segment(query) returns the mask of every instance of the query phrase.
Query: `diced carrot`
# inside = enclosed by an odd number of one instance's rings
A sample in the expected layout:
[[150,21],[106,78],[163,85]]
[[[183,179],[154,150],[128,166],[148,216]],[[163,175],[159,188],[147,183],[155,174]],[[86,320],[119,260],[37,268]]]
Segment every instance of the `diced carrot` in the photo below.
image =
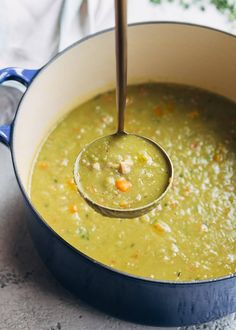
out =
[[191,142],[190,147],[193,149],[197,148],[198,144],[196,143],[192,143]]
[[218,153],[217,153],[213,156],[213,160],[217,162],[221,162],[223,159],[222,155]]
[[189,114],[188,113],[189,117],[194,118],[192,119],[199,117],[199,111],[198,111],[194,110],[196,111],[191,111]]
[[38,168],[43,170],[47,170],[49,166],[48,162],[44,161],[40,161],[39,163],[38,161]]
[[178,204],[176,202],[172,202],[174,203],[171,203],[171,208],[174,209],[176,208]]
[[166,223],[160,220],[156,223],[152,224],[152,229],[153,227],[154,231],[160,234],[166,233],[170,233],[171,231],[171,230],[170,226]]
[[129,205],[128,204],[126,201],[121,201],[120,203],[120,207],[125,208]]
[[165,228],[159,223],[154,224],[152,225],[155,232],[156,231],[158,233],[162,234],[165,233]]
[[112,259],[111,261],[110,259],[110,264],[112,265],[116,264],[116,261]]
[[131,188],[132,187],[132,183],[124,178],[119,178],[121,179],[117,179],[115,183],[116,188],[120,190],[121,192],[125,192]]
[[67,183],[68,185],[71,189],[72,190],[76,191],[77,189],[76,190],[76,185],[73,179],[71,178],[69,179],[68,179]]
[[113,99],[111,93],[107,92],[109,93],[104,94],[104,99],[107,101],[112,101]]
[[159,106],[157,106],[154,110],[155,114],[159,117],[163,116],[163,111],[161,107]]
[[188,186],[184,186],[183,188],[184,192],[184,195],[187,196],[191,193],[189,192],[191,192],[189,187]]
[[68,208],[71,213],[76,213],[78,210],[77,205],[73,204],[74,205],[70,205],[69,208]]

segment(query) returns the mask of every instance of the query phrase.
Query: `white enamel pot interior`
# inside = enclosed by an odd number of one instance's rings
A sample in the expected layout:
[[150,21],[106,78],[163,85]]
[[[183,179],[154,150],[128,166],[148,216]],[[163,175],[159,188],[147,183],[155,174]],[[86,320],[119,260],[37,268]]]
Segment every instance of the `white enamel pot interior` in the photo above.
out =
[[[33,160],[42,142],[55,124],[69,112],[73,106],[85,101],[98,93],[114,87],[115,79],[115,62],[114,31],[106,31],[79,42],[58,56],[41,70],[28,89],[19,107],[14,126],[12,145],[14,163],[21,186],[30,200],[30,193],[29,185]],[[236,102],[236,38],[228,34],[202,27],[191,25],[175,23],[148,23],[130,26],[128,30],[128,84],[148,81],[180,83],[200,87],[221,94]]]

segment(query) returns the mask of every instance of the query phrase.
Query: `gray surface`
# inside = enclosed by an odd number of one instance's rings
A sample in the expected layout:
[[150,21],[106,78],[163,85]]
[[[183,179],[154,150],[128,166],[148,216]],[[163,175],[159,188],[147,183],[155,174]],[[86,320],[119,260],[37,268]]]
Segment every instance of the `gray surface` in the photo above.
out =
[[1,196],[0,203],[0,329],[46,329],[51,330],[66,329],[70,330],[79,329],[142,329],[138,326],[129,324],[116,320],[97,311],[78,300],[60,286],[54,279],[41,262],[33,246],[27,230],[24,218],[24,206],[23,201],[15,180],[11,164],[10,153],[4,146],[0,146],[0,192]]
[[[42,263],[37,254],[33,246],[27,230],[24,218],[24,206],[22,198],[14,176],[9,149],[0,145],[0,255],[0,330],[17,329],[44,330],[109,329],[153,329],[150,327],[145,327],[121,321],[99,312],[73,296],[58,284]],[[185,328],[189,330],[201,329],[224,330],[236,330],[236,317],[232,315],[227,318],[207,325]],[[15,103],[11,96],[8,104],[7,97],[4,96],[4,108],[10,119],[11,113],[10,109]],[[1,112],[3,111],[1,100],[3,100],[3,91],[0,87],[0,106]],[[9,93],[9,89],[5,89],[4,93]],[[14,94],[14,97],[19,97],[19,95]]]

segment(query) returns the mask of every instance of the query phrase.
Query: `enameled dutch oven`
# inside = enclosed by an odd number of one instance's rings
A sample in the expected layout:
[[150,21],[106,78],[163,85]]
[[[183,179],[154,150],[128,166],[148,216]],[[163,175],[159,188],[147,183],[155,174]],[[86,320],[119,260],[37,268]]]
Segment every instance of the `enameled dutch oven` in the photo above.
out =
[[[70,110],[72,106],[114,86],[115,78],[114,33],[111,29],[80,41],[57,56],[40,70],[26,70],[11,68],[0,70],[0,82],[12,79],[22,83],[28,88],[20,103],[13,125],[0,127],[0,140],[10,147],[17,180],[25,199],[29,213],[28,221],[29,229],[38,252],[50,270],[63,285],[84,300],[104,311],[121,318],[140,323],[163,326],[178,326],[202,323],[219,318],[236,311],[236,275],[206,281],[184,282],[158,281],[130,275],[108,267],[86,256],[71,246],[50,228],[31,203],[29,192],[29,180],[32,169],[32,161],[40,145],[52,126]],[[129,84],[147,81],[172,82],[196,86],[218,93],[236,102],[236,37],[225,33],[200,26],[175,23],[146,23],[129,26],[128,75]]]

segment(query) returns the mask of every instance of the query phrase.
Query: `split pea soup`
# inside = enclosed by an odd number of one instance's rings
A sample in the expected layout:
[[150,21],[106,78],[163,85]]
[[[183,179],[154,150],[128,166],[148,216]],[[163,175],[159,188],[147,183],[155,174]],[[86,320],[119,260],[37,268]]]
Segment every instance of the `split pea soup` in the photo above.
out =
[[[170,155],[175,171],[174,181],[171,188],[155,209],[143,216],[133,219],[112,219],[102,216],[89,207],[79,194],[73,180],[73,168],[76,157],[84,146],[97,138],[114,133],[116,129],[116,116],[115,95],[113,91],[102,94],[79,106],[68,114],[49,135],[40,150],[34,164],[31,182],[31,197],[34,205],[48,224],[63,238],[80,251],[102,263],[121,271],[140,276],[161,280],[188,281],[213,278],[233,274],[236,270],[236,105],[223,97],[195,88],[170,84],[145,84],[128,87],[128,93],[126,115],[126,131],[149,137],[162,145]],[[93,183],[89,178],[88,170],[88,181],[92,187]]]
[[120,134],[115,134],[98,139],[88,146],[84,148],[79,156],[75,171],[76,179],[83,194],[97,204],[114,209],[126,209],[142,207],[150,204],[159,198],[165,191],[169,185],[170,171],[167,157],[162,150],[157,147],[152,141],[134,135]]

